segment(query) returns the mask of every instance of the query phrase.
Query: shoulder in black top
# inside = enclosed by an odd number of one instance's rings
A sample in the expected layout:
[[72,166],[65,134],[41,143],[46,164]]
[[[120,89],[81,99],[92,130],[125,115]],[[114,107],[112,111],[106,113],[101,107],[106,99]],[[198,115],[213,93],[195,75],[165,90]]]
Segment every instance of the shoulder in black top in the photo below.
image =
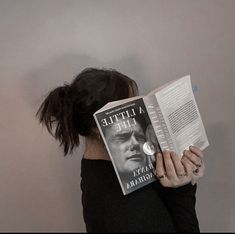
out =
[[127,195],[123,195],[121,188],[112,165],[111,161],[103,160],[91,160],[83,158],[81,166],[81,183],[82,195],[83,215],[86,226],[87,232],[186,232],[199,232],[199,228],[195,210],[195,198],[196,186],[188,185],[176,189],[166,188],[162,187],[157,181]]

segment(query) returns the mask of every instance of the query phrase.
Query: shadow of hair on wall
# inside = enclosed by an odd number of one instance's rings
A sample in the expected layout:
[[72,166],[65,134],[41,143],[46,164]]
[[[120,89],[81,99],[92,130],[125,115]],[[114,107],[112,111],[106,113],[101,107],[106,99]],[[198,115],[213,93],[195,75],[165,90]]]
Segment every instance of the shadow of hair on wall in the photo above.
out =
[[39,67],[31,71],[25,76],[23,80],[22,87],[26,100],[31,107],[36,111],[39,106],[44,99],[47,94],[53,89],[66,83],[70,83],[76,76],[81,70],[88,66],[93,66],[97,67],[101,64],[95,59],[85,55],[69,54],[65,54],[62,56],[58,57],[54,60],[49,63]]

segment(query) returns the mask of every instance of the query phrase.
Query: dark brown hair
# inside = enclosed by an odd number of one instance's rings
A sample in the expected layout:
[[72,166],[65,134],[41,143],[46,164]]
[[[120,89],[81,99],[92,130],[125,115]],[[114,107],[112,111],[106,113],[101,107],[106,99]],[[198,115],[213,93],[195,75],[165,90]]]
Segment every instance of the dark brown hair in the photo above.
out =
[[50,134],[57,139],[64,148],[64,156],[72,152],[75,146],[79,146],[79,135],[84,136],[91,136],[96,125],[93,115],[95,111],[96,111],[109,102],[127,98],[130,96],[130,90],[134,96],[138,94],[138,88],[135,81],[121,73],[113,69],[86,68],[69,84],[65,84],[62,86],[56,88],[50,92],[40,106],[36,114],[39,122],[46,126]]

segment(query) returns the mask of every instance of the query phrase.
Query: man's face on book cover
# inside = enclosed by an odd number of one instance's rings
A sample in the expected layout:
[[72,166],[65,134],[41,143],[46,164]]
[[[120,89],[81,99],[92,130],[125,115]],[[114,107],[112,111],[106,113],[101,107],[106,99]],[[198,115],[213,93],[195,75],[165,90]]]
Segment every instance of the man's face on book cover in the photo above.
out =
[[146,161],[146,157],[147,157],[143,151],[143,144],[145,143],[146,139],[145,135],[140,124],[136,120],[136,124],[128,127],[117,132],[114,126],[109,127],[106,132],[106,138],[108,142],[110,149],[117,166],[118,171],[123,174],[132,172],[136,169],[142,166]]

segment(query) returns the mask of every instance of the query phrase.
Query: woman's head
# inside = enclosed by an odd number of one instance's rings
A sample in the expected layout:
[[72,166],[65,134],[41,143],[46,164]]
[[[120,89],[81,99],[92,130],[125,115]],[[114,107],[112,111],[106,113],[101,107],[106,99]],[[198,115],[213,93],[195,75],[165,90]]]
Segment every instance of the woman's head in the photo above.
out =
[[96,128],[96,124],[92,114],[96,111],[109,102],[126,98],[138,95],[138,88],[135,81],[121,73],[113,69],[107,69],[87,68],[77,75],[77,76],[70,84],[66,84],[51,91],[38,109],[37,116],[42,124],[45,124],[48,130],[54,137],[60,141],[60,143],[64,148],[64,154],[66,155],[69,151],[72,152],[73,148],[79,145],[79,135],[86,136],[93,136]]

